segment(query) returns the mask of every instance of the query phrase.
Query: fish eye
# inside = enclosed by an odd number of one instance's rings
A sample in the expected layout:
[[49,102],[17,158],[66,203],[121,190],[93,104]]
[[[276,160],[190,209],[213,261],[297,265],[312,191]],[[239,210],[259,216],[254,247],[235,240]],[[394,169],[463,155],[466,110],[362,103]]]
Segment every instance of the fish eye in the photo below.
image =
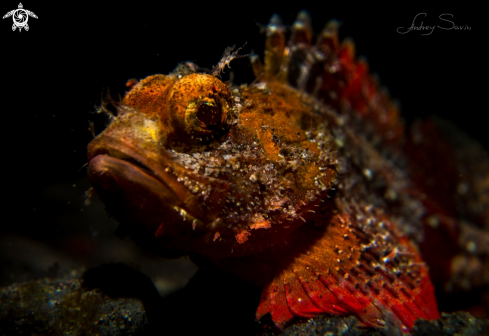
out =
[[168,97],[169,118],[168,122],[170,125],[171,130],[169,135],[173,142],[200,143],[217,138],[226,128],[227,124],[227,118],[232,107],[231,93],[225,84],[215,77],[207,74],[190,74],[177,81],[170,90]]
[[203,123],[201,126],[210,129],[216,129],[220,126],[221,122],[222,114],[222,106],[220,102],[216,102],[215,99],[209,98],[203,100],[199,102],[199,106],[197,109],[196,118]]

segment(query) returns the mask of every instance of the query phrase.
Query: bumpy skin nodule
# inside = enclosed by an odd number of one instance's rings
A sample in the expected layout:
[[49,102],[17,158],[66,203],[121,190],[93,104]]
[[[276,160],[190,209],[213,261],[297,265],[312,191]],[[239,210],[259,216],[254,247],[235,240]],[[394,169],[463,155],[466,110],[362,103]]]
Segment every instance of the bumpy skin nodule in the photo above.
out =
[[[265,287],[256,317],[270,313],[277,326],[282,327],[296,316],[311,317],[320,314],[355,315],[367,326],[382,326],[388,317],[396,320],[409,331],[417,318],[434,319],[439,317],[427,268],[415,244],[423,241],[424,224],[434,222],[427,215],[444,205],[418,175],[420,163],[408,165],[409,158],[403,154],[404,130],[397,107],[369,74],[366,62],[355,60],[353,43],[346,41],[339,44],[335,22],[328,23],[314,44],[308,16],[300,12],[287,42],[279,17],[274,16],[267,27],[264,65],[256,54],[250,57],[257,80],[250,86],[228,86],[212,75],[198,72],[195,65],[181,65],[170,74],[149,76],[132,87],[118,107],[118,117],[89,144],[89,179],[113,216],[120,222],[122,231],[147,248],[165,255],[190,254]],[[411,158],[419,152],[413,143],[407,150]]]

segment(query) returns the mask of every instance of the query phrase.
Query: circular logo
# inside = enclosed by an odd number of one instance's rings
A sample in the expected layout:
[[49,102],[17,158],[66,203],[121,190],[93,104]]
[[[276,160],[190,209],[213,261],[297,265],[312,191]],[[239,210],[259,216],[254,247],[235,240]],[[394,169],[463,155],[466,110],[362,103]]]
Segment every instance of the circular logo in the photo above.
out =
[[16,9],[13,15],[13,19],[15,24],[17,27],[21,27],[25,26],[28,20],[28,16],[27,12],[23,9]]
[[13,21],[12,30],[14,31],[18,28],[20,33],[21,30],[22,32],[22,27],[25,31],[29,31],[29,27],[27,23],[28,22],[28,18],[29,16],[37,19],[38,17],[32,12],[23,8],[23,4],[19,3],[18,8],[10,11],[5,14],[2,19],[9,18],[7,17],[12,17]]

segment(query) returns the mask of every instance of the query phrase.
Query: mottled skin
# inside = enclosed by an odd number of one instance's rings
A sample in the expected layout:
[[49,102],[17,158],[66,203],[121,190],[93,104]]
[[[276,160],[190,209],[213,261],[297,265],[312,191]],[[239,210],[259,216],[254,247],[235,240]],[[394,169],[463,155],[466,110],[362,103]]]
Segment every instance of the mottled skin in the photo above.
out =
[[[182,65],[169,75],[153,75],[133,85],[118,107],[118,117],[89,144],[89,179],[111,214],[120,222],[122,231],[147,248],[167,256],[188,254],[196,261],[226,270],[264,287],[256,318],[270,313],[275,324],[281,328],[295,316],[310,317],[320,314],[356,315],[365,326],[382,326],[388,317],[397,321],[409,331],[417,318],[435,319],[439,317],[428,271],[415,244],[422,241],[427,211],[425,189],[412,182],[410,170],[406,168],[407,157],[403,154],[404,129],[396,106],[370,75],[365,62],[355,60],[353,43],[347,41],[339,45],[334,22],[327,25],[313,46],[309,18],[300,12],[288,43],[279,19],[275,15],[268,26],[264,66],[256,55],[250,57],[257,80],[250,86],[228,86],[212,74],[199,72],[195,65]],[[216,68],[221,69],[232,57],[228,53]]]

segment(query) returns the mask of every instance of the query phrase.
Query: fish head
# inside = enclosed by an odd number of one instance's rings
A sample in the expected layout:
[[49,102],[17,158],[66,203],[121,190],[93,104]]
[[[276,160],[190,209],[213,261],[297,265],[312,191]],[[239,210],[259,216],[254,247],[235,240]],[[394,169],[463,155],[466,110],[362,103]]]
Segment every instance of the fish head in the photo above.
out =
[[278,82],[268,81],[248,86],[230,87],[214,75],[193,72],[184,74],[176,71],[168,75],[153,75],[142,80],[129,91],[118,106],[118,113],[107,128],[88,145],[89,166],[88,171],[89,180],[111,214],[121,225],[122,230],[144,246],[152,246],[158,249],[197,253],[211,257],[222,257],[246,255],[258,252],[279,241],[284,241],[288,235],[315,215],[315,211],[336,179],[335,141],[323,116],[315,115],[312,103],[304,100],[300,92]]

